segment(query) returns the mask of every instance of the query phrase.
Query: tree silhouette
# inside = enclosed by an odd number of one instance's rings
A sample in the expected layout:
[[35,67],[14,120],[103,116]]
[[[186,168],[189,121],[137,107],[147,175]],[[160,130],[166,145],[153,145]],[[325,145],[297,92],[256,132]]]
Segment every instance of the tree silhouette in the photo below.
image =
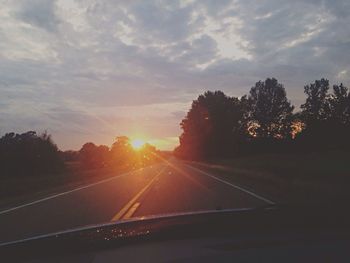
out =
[[307,95],[306,102],[301,107],[301,118],[305,124],[305,128],[298,138],[300,142],[304,147],[315,150],[316,149],[324,149],[345,148],[350,146],[350,140],[349,136],[350,128],[350,97],[348,89],[342,84],[333,86],[333,93],[329,95],[329,82],[326,78],[325,79],[317,80],[315,82],[305,86],[304,91]]
[[79,152],[81,162],[82,162],[84,168],[97,168],[101,167],[106,166],[109,156],[109,149],[108,147],[104,145],[97,146],[93,143],[89,142],[83,145]]
[[257,82],[254,87],[251,88],[248,98],[247,125],[247,129],[252,136],[256,138],[274,138],[289,138],[291,135],[291,131],[292,113],[294,108],[288,100],[286,96],[286,92],[282,84],[281,84],[274,78],[267,78],[266,80]]
[[129,138],[125,136],[118,136],[115,141],[110,148],[104,145],[98,146],[91,142],[85,143],[82,147],[79,152],[79,158],[83,165],[82,166],[87,169],[95,168],[108,167],[120,168],[129,167],[137,168],[138,167],[142,167],[148,164],[153,163],[158,159],[159,152],[154,146],[147,143],[143,145],[141,149],[135,150],[131,146]]
[[330,111],[328,89],[329,91],[329,81],[323,78],[320,80],[316,80],[315,82],[305,86],[304,88],[304,92],[307,96],[305,103],[300,106],[302,110],[301,114],[304,120],[307,125],[311,125],[316,124],[320,122],[325,121],[329,118]]
[[214,92],[208,91],[193,101],[191,108],[180,124],[183,132],[180,138],[180,146],[177,148],[176,153],[190,159],[202,159],[220,157],[226,156],[231,154],[236,150],[235,147],[241,131],[244,109],[241,102],[238,98],[232,98],[227,96],[221,91]]
[[161,154],[156,148],[156,147],[148,143],[145,143],[142,147],[142,148],[136,151],[134,151],[135,161],[136,168],[137,167],[143,167],[156,161],[161,159]]
[[79,151],[69,150],[65,151],[60,151],[60,154],[63,160],[67,162],[70,162],[79,161],[80,157]]
[[327,136],[330,137],[330,148],[349,149],[350,147],[350,94],[347,87],[342,84],[339,85],[333,85],[333,94],[330,95],[328,99],[329,103],[330,114],[328,122],[327,121],[328,126],[326,130],[328,132]]
[[50,135],[45,132],[44,134],[38,135],[33,131],[29,131],[21,134],[9,133],[0,138],[0,165],[2,170],[2,174],[19,175],[28,176],[44,174],[52,174],[62,170],[63,168],[63,162],[61,158],[57,147],[53,142]]
[[350,94],[347,87],[345,87],[342,83],[339,85],[334,85],[333,88],[333,94],[330,95],[328,101],[329,101],[330,117],[330,118],[333,122],[347,126],[350,125]]
[[130,143],[130,139],[126,136],[118,136],[117,138],[116,136],[116,141],[112,144],[110,152],[111,152],[111,162],[115,165],[130,165],[133,161],[134,157],[133,154],[134,152]]

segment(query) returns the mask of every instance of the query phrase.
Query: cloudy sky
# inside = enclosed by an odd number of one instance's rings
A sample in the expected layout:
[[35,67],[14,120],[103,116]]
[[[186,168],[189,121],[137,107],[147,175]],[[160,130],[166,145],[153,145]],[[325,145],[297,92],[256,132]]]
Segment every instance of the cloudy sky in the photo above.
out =
[[286,86],[288,96],[297,107],[304,100],[303,85],[321,77],[329,78],[332,84],[342,82],[350,87],[350,0],[249,1],[209,0],[198,1],[184,0],[155,1],[73,0],[7,0],[0,0],[0,136],[9,131],[22,132],[29,130],[49,131],[61,149],[79,149],[84,142],[92,141],[98,144],[111,144],[115,136],[122,135],[147,139],[164,149],[170,149],[177,144],[177,138],[180,133],[179,123],[193,100],[205,90],[222,90],[229,95],[238,96],[245,94],[256,81],[270,77],[275,77]]

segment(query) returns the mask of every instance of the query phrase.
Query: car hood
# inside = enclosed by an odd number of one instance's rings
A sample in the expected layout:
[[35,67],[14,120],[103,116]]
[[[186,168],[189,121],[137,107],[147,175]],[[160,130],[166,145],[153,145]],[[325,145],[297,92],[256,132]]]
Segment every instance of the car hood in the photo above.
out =
[[345,210],[319,208],[278,206],[274,205],[260,208],[252,208],[217,210],[162,215],[143,217],[103,224],[88,226],[12,242],[0,243],[0,253],[4,258],[19,259],[27,259],[58,255],[69,255],[73,253],[125,246],[139,242],[144,242],[175,239],[181,239],[254,234],[269,235],[283,231],[307,233],[309,237],[318,238],[320,234],[335,234],[349,235],[349,215]]

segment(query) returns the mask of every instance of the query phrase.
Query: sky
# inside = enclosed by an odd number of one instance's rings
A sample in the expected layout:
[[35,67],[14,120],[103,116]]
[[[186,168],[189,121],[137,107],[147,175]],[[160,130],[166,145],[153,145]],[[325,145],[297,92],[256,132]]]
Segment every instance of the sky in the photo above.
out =
[[181,133],[179,124],[194,100],[206,90],[222,90],[228,95],[238,97],[248,93],[255,82],[274,76],[285,86],[288,97],[297,108],[304,101],[303,86],[321,77],[328,78],[333,85],[341,82],[350,87],[350,0],[294,0],[264,0],[254,1],[204,0],[200,1],[184,0],[153,1],[75,0],[0,0],[0,136],[12,131],[19,133],[30,130],[41,132],[48,130],[61,150],[73,149],[77,150],[86,142],[110,145],[116,136],[124,135],[149,141],[161,149],[173,149],[178,143],[178,137]]

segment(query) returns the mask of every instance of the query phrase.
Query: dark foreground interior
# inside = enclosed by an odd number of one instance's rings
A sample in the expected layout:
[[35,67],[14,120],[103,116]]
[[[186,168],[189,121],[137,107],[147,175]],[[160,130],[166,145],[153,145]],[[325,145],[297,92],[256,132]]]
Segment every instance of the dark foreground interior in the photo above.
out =
[[20,241],[1,244],[0,253],[4,262],[124,262],[130,261],[149,262],[276,262],[348,262],[350,254],[349,249],[350,241],[349,214],[341,208],[309,207],[268,206],[263,208],[210,211],[159,216],[127,220],[103,225],[93,226],[42,236]]

